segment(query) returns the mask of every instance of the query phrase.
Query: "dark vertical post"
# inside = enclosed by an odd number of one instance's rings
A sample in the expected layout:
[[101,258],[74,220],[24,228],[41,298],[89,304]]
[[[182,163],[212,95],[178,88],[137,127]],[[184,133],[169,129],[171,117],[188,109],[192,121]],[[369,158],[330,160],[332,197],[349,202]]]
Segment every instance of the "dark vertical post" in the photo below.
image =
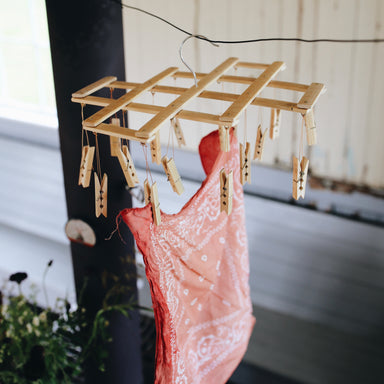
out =
[[[96,233],[97,243],[95,247],[89,248],[79,244],[72,244],[72,257],[77,293],[82,288],[85,279],[89,280],[83,300],[90,314],[94,314],[101,306],[103,297],[111,284],[112,279],[104,278],[112,275],[126,279],[131,289],[121,300],[137,299],[136,280],[136,272],[133,260],[133,238],[129,232],[121,233],[127,244],[123,244],[118,235],[108,241],[104,239],[115,229],[115,218],[119,211],[131,205],[130,194],[124,189],[124,180],[116,158],[110,158],[108,138],[99,136],[99,143],[102,173],[108,173],[108,217],[96,219],[94,203],[94,185],[92,180],[90,188],[84,189],[77,184],[81,153],[81,123],[80,106],[71,102],[71,93],[107,75],[113,75],[123,80],[125,76],[122,19],[121,7],[111,0],[67,0],[63,1],[46,0],[54,77],[61,149],[65,183],[68,217],[81,219],[89,223]],[[113,337],[106,366],[106,372],[102,374],[91,361],[85,369],[86,383],[130,384],[142,383],[139,323],[138,311],[133,311],[130,319],[117,315],[111,319],[110,328]],[[85,117],[96,111],[89,107],[85,107]],[[121,226],[122,232],[127,230]]]

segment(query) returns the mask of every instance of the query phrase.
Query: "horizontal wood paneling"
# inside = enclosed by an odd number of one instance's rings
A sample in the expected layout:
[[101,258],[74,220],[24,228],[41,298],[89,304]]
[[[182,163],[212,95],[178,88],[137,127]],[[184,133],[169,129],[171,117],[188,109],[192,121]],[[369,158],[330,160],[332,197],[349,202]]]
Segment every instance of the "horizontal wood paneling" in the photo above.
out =
[[[384,44],[332,44],[328,43],[308,44],[293,42],[270,42],[241,45],[222,45],[218,49],[203,41],[189,41],[184,48],[185,59],[195,70],[208,72],[227,57],[237,56],[246,61],[267,62],[282,60],[287,63],[287,69],[277,78],[284,80],[305,83],[319,82],[327,84],[328,92],[320,98],[315,113],[318,130],[319,145],[314,148],[306,148],[312,170],[316,175],[359,183],[365,183],[377,187],[384,187],[384,153],[381,149],[384,138],[381,115],[381,107],[384,103],[384,75],[380,68],[384,57]],[[244,0],[240,2],[233,0],[190,1],[150,0],[136,1],[129,3],[160,15],[191,31],[205,35],[212,39],[226,39],[230,40],[273,36],[315,38],[360,38],[383,37],[384,6],[381,0],[267,0]],[[126,71],[128,81],[143,81],[169,65],[178,65],[183,68],[178,56],[178,48],[185,35],[148,16],[129,10],[124,10],[124,26],[126,53]],[[289,112],[283,112],[280,140],[266,142],[264,164],[278,163],[291,167],[292,154],[297,154],[301,127],[300,119]],[[269,111],[250,106],[246,115],[247,136],[251,141],[255,141],[257,124],[262,122],[265,129],[269,124]],[[195,151],[202,135],[213,127],[183,121],[188,148]],[[212,113],[221,113],[228,107],[227,103],[197,100],[192,107],[197,110]],[[300,93],[266,89],[262,95],[299,101]],[[213,90],[240,93],[245,87],[231,84],[212,86]],[[130,119],[131,127],[136,128],[143,124],[145,117],[132,113]],[[248,76],[260,72],[240,68],[236,73]],[[173,98],[156,94],[156,101],[166,104]],[[168,129],[162,129],[162,144],[168,143]],[[190,86],[193,82],[186,80],[178,80],[177,85]],[[245,121],[245,116],[240,123],[240,138],[244,129]],[[151,96],[147,96],[147,102],[151,102]]]
[[368,334],[362,335],[338,330],[320,323],[306,321],[293,316],[284,314],[258,306],[253,306],[257,321],[245,358],[247,362],[266,368],[308,384],[362,384],[376,384],[384,381],[384,373],[382,367],[382,363],[384,356],[382,348],[383,334]]
[[0,200],[0,222],[38,236],[63,243],[67,243],[64,231],[64,226],[67,219],[61,161],[59,150],[26,143],[22,141],[0,137],[0,173],[1,177]]

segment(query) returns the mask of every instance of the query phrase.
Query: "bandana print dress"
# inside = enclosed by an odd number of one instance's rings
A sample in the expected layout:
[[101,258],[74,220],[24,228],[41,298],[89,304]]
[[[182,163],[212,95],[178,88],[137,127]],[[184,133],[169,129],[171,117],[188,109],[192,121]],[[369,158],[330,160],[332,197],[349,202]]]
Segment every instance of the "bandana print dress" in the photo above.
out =
[[[161,224],[157,227],[153,222],[150,204],[143,208],[126,209],[121,214],[124,221],[129,227],[143,256],[146,267],[146,273],[150,286],[157,332],[156,353],[156,373],[155,384],[224,384],[240,362],[246,350],[255,320],[253,316],[248,282],[249,268],[242,186],[240,182],[239,152],[236,137],[231,135],[231,152],[220,152],[219,134],[215,131],[202,139],[199,148],[201,160],[207,176],[201,187],[178,214],[170,215],[161,212]],[[229,216],[224,212],[220,212],[220,184],[219,173],[222,168],[234,172],[233,210]]]

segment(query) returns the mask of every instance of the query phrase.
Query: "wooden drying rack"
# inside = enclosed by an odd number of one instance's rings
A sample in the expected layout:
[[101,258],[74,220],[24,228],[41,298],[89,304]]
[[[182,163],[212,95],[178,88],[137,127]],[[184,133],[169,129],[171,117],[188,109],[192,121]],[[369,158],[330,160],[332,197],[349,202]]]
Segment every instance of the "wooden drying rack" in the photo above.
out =
[[[319,97],[325,90],[324,84],[315,83],[307,85],[283,81],[273,80],[278,73],[285,69],[285,63],[280,61],[266,64],[243,62],[236,58],[229,58],[208,74],[197,73],[198,84],[187,88],[172,86],[158,85],[161,81],[171,76],[175,78],[194,78],[192,73],[179,71],[177,67],[170,67],[143,83],[138,83],[118,81],[116,77],[110,76],[101,79],[72,94],[72,102],[104,107],[83,122],[83,128],[88,131],[145,143],[152,141],[164,123],[175,117],[182,119],[202,122],[228,128],[237,125],[241,114],[249,105],[254,105],[273,109],[290,111],[302,114],[306,122],[307,138],[308,145],[316,144],[316,131],[313,114],[313,108]],[[155,115],[138,130],[135,130],[104,122],[119,111],[134,111]],[[224,101],[232,103],[222,115],[216,115],[182,109],[196,97]],[[280,100],[258,97],[265,87],[269,87],[300,92],[304,93],[297,103]],[[148,91],[155,93],[162,93],[180,95],[166,107],[133,102],[142,94]],[[205,89],[214,82],[228,82],[248,85],[244,92],[239,94],[209,91]],[[112,89],[123,89],[129,91],[118,99],[112,99],[92,96],[93,93],[105,87]],[[246,68],[264,71],[257,77],[249,77],[229,75],[224,74],[232,68]]]
[[[229,151],[229,128],[237,126],[241,113],[250,105],[271,108],[270,138],[275,139],[278,135],[280,109],[302,114],[306,125],[307,141],[310,146],[316,143],[316,130],[313,112],[314,105],[325,88],[323,84],[314,83],[307,85],[274,80],[275,76],[286,67],[284,62],[278,61],[268,64],[242,62],[237,58],[229,58],[207,74],[199,73],[195,75],[199,81],[189,88],[159,85],[161,81],[172,76],[176,78],[193,78],[193,73],[178,71],[178,67],[170,67],[143,83],[137,83],[117,81],[116,77],[106,77],[72,94],[72,101],[84,105],[88,104],[103,107],[83,122],[83,129],[94,133],[111,136],[111,156],[117,156],[129,186],[133,187],[138,181],[134,165],[127,146],[121,147],[120,139],[133,140],[143,143],[150,143],[152,160],[158,164],[162,163],[174,191],[180,194],[184,190],[173,159],[161,158],[159,129],[170,120],[175,127],[179,126],[177,118],[208,123],[218,126],[219,130],[221,151]],[[220,115],[184,110],[185,106],[196,97],[231,102],[230,106]],[[225,211],[229,216],[232,208],[233,170],[222,169],[220,173],[220,211]],[[134,111],[155,115],[137,130],[121,127],[119,119],[112,118],[110,123],[105,122],[119,111]],[[293,188],[293,197],[297,199],[304,196],[309,161],[304,157],[299,159],[294,157]],[[95,183],[95,200],[96,216],[107,215],[107,174],[102,177],[100,168],[98,174],[94,171]],[[265,87],[270,87],[300,92],[304,93],[297,103],[258,97]],[[95,147],[83,146],[79,182],[85,188],[89,186]],[[164,93],[178,95],[168,106],[152,105],[134,102],[140,95],[148,91],[155,93]],[[144,183],[144,191],[146,203],[151,203],[154,222],[159,225],[161,220],[156,181],[150,186],[146,179]],[[241,183],[250,182],[250,142],[245,145],[240,144]],[[247,88],[240,94],[209,91],[207,87],[215,82],[225,82],[246,84]],[[93,93],[105,87],[112,89],[124,89],[129,91],[117,99],[92,96]],[[231,68],[245,68],[263,71],[258,77],[249,77],[229,75],[224,74]],[[255,158],[261,159],[262,147],[265,137],[259,125],[257,134]]]

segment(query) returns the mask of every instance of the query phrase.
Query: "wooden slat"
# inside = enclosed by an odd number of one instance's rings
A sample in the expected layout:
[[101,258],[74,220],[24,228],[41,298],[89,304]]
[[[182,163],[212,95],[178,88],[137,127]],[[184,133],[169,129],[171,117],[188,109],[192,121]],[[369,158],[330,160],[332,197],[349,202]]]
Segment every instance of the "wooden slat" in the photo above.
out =
[[239,116],[240,114],[253,100],[266,86],[277,73],[282,69],[285,64],[282,62],[274,62],[248,87],[228,109],[224,112],[220,118],[221,121],[233,124]]
[[255,105],[262,107],[273,108],[288,111],[295,112],[303,114],[306,110],[297,107],[297,104],[293,102],[263,98],[256,97],[252,103],[250,104]]
[[298,103],[298,107],[306,109],[310,109],[314,106],[318,99],[325,89],[325,85],[318,83],[312,83],[302,97]]
[[[180,94],[184,93],[188,88],[182,87],[169,86],[161,85],[155,85],[151,90],[151,92],[158,93]],[[114,88],[119,89],[132,89],[138,86],[141,83],[131,82],[115,81],[113,84]],[[198,77],[199,80],[202,77]],[[193,76],[190,77],[193,78]]]
[[147,81],[139,85],[128,93],[124,95],[93,115],[86,119],[84,123],[87,126],[95,127],[106,119],[111,116],[125,106],[144,92],[150,89],[160,81],[176,72],[178,68],[176,67],[170,67],[155,76]]
[[[151,104],[147,104],[135,103],[133,102],[122,108],[122,110],[127,111],[131,110],[134,111],[142,112],[146,113],[155,114],[165,108],[165,107],[155,105]],[[92,96],[88,96],[83,99],[77,98],[72,98],[71,101],[77,103],[82,103],[88,105],[100,106],[104,107],[109,105],[111,103],[111,99],[102,97]]]
[[[181,110],[177,115],[177,117],[187,120],[196,121],[217,125],[220,124],[219,115],[217,115],[199,112],[185,110]],[[160,112],[166,108],[164,107],[151,104],[136,103],[133,102],[122,108],[122,110],[139,112],[151,114],[155,114]],[[88,96],[83,99],[77,98],[72,98],[72,102],[81,103],[98,106],[107,106],[111,101],[112,99],[93,96]]]
[[[275,80],[271,80],[267,86],[273,88],[285,89],[295,91],[301,92],[305,92],[310,87],[307,85],[298,83],[283,81]],[[255,81],[256,77],[252,77],[229,75],[222,75],[218,80],[218,82],[225,82],[243,84],[250,84]],[[192,73],[179,71],[172,76],[175,78],[193,78]],[[116,88],[125,88],[124,84],[136,84],[134,83],[126,83],[117,81],[113,83]],[[203,73],[196,73],[197,80],[201,78],[206,75]]]
[[226,71],[232,67],[238,62],[238,58],[229,58],[221,64],[206,76],[199,81],[197,86],[193,86],[171,103],[160,113],[155,116],[148,122],[137,132],[137,136],[148,138],[155,134],[160,129],[161,125],[173,117],[191,100],[198,95],[209,85],[216,80]]
[[220,115],[217,115],[205,113],[186,110],[182,110],[176,115],[177,117],[182,119],[196,121],[215,125],[219,125],[220,123]]
[[[271,99],[256,97],[251,104],[251,105],[269,108],[273,108],[292,112],[296,112],[304,115],[307,111],[306,109],[298,108],[296,103],[280,100]],[[186,110],[182,110],[177,115],[177,117],[187,120],[196,121],[217,125],[221,123],[219,119],[219,115],[198,112]],[[133,102],[121,109],[127,111],[141,112],[151,114],[155,114],[163,110],[165,107],[149,104],[135,103]],[[232,102],[237,99],[238,95],[229,93],[224,93],[212,91],[204,91],[199,97],[217,100]],[[72,98],[72,102],[89,105],[102,106],[106,106],[110,102],[110,98],[105,98],[93,96],[88,96],[83,99],[77,98]],[[165,91],[170,87],[164,86],[164,93],[174,93],[173,91],[169,92]]]
[[317,131],[314,116],[313,109],[310,109],[304,116],[305,123],[306,127],[306,130],[307,142],[309,146],[318,144],[317,143]]
[[[251,104],[252,105],[270,108],[274,108],[282,110],[306,114],[307,110],[302,108],[298,108],[296,103],[287,101],[271,99],[256,97]],[[180,118],[195,121],[199,121],[211,124],[218,124],[220,121],[218,115],[182,110],[176,115]],[[128,111],[133,111],[154,114],[165,108],[160,106],[137,103],[131,103],[121,109]],[[213,91],[204,91],[198,97],[224,101],[232,102],[239,98],[237,94],[217,92]],[[80,98],[72,98],[72,102],[80,103],[99,106],[107,106],[111,99],[93,96],[88,96],[82,99]],[[166,86],[157,86],[157,92],[173,94],[181,94],[187,90],[185,88]]]
[[104,134],[110,136],[122,138],[122,139],[133,140],[141,142],[147,142],[148,140],[136,137],[136,131],[131,129],[126,128],[111,124],[102,123],[95,127],[85,126],[83,126],[85,130],[100,134]]
[[72,94],[72,97],[84,97],[89,95],[104,87],[117,80],[117,78],[113,76],[109,76],[101,79],[83,88]]
[[267,84],[267,87],[282,89],[296,91],[300,92],[304,92],[307,90],[309,86],[305,84],[291,82],[276,80],[272,80],[271,82]]
[[264,70],[268,68],[270,64],[257,63],[240,61],[235,65],[235,68],[241,68],[258,69],[262,69]]

